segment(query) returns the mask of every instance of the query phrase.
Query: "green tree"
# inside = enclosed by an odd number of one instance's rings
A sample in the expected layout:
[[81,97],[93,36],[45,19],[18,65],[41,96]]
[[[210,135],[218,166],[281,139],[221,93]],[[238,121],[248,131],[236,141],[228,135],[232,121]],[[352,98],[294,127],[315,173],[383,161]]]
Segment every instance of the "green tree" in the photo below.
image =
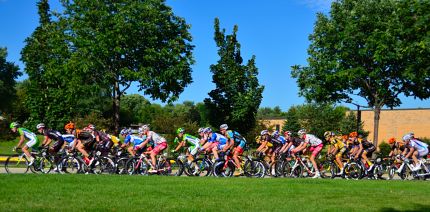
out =
[[258,70],[255,64],[255,55],[249,60],[246,65],[242,65],[243,60],[241,56],[240,47],[236,34],[239,28],[235,24],[232,35],[225,35],[225,29],[220,30],[219,18],[215,18],[215,38],[216,44],[219,49],[217,54],[221,57],[216,64],[209,67],[213,75],[213,81],[217,87],[209,93],[209,97],[204,100],[209,116],[209,121],[211,125],[217,127],[223,123],[227,123],[231,128],[243,133],[251,130],[255,125],[255,120],[256,114],[262,99],[262,94],[264,87],[260,86],[257,78]]
[[299,117],[298,110],[297,106],[294,106],[290,107],[285,116],[286,120],[283,127],[283,131],[290,131],[294,133],[297,133],[301,128],[299,121]]
[[429,11],[429,1],[361,0],[340,0],[332,3],[329,15],[318,13],[314,31],[309,38],[311,42],[308,52],[308,66],[302,67],[298,65],[292,67],[292,76],[297,79],[301,95],[305,96],[307,100],[316,102],[353,101],[353,97],[362,97],[367,101],[368,107],[374,110],[374,142],[377,146],[378,128],[381,108],[385,106],[392,108],[401,105],[399,95],[413,96],[424,100],[430,96],[430,72],[428,68],[430,59],[430,33],[428,24],[430,20]]
[[11,112],[11,105],[16,97],[16,93],[15,86],[16,82],[15,79],[23,74],[19,71],[19,67],[12,62],[8,62],[6,59],[7,55],[7,48],[0,48],[0,94],[1,98],[0,105],[0,115],[2,115],[2,112]]
[[278,118],[285,117],[286,113],[284,111],[283,113],[281,109],[279,106],[275,106],[274,108],[267,107],[259,108],[257,113],[257,117],[258,119],[273,118]]
[[192,55],[191,35],[188,31],[189,27],[183,18],[174,15],[172,9],[166,5],[164,0],[135,1],[131,0],[115,1],[104,1],[82,0],[69,1],[63,0],[64,13],[61,17],[67,21],[67,34],[72,38],[71,42],[74,50],[71,61],[78,69],[89,70],[88,75],[93,77],[98,85],[108,90],[112,98],[113,117],[115,131],[119,128],[120,101],[126,90],[130,87],[132,82],[138,82],[139,88],[152,98],[164,101],[174,101],[188,84],[192,82],[190,66],[193,62]]

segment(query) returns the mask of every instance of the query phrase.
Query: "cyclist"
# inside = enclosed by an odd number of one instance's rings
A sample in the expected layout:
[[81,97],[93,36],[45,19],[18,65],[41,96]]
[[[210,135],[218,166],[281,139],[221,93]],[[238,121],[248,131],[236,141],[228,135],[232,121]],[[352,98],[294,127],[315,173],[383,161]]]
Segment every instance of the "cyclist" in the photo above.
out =
[[[140,137],[142,136],[133,135],[131,131],[127,130],[121,132],[124,137],[124,142],[121,146],[121,148],[125,148],[128,146],[127,150],[133,157],[137,154],[136,152],[138,148],[136,147],[139,146],[145,139],[146,141],[146,136]],[[141,152],[145,151],[145,147],[144,149],[143,147]],[[142,132],[138,133],[141,134],[142,134]]]
[[81,152],[84,157],[83,159],[84,161],[87,165],[91,163],[88,152],[92,151],[94,147],[95,140],[97,139],[95,133],[94,135],[95,126],[91,124],[81,130],[76,130],[75,135],[75,139],[73,142],[73,148],[71,149],[76,149],[80,152]]
[[273,167],[272,172],[272,176],[276,175],[275,168],[276,157],[280,152],[283,146],[286,142],[285,138],[281,136],[280,135],[279,131],[275,130],[276,131],[272,132],[271,138],[271,142],[273,146],[273,153],[272,151],[270,166]]
[[220,125],[220,131],[222,135],[223,135],[235,146],[233,150],[233,159],[237,168],[237,170],[239,173],[239,175],[243,174],[243,172],[240,161],[239,157],[243,154],[245,146],[246,146],[246,139],[241,135],[237,132],[232,130],[228,130],[228,126],[227,124],[224,124]]
[[258,153],[271,154],[273,145],[271,142],[271,137],[268,130],[262,130],[260,133],[259,139],[258,140],[260,144],[256,151]]
[[167,148],[167,143],[166,139],[153,131],[150,131],[150,129],[149,125],[143,125],[141,129],[142,131],[142,136],[146,136],[146,138],[143,143],[140,144],[135,148],[140,149],[146,146],[148,143],[153,142],[154,146],[154,148],[150,151],[151,163],[152,166],[148,172],[155,173],[157,172],[156,161],[156,156],[162,152],[163,150]]
[[309,150],[312,154],[310,158],[310,162],[311,161],[315,171],[315,176],[314,174],[313,178],[320,178],[321,176],[317,165],[315,159],[317,156],[321,151],[323,147],[323,144],[321,140],[314,135],[306,133],[307,132],[303,129],[302,129],[298,131],[299,138],[302,138],[304,141],[304,143],[292,150],[293,155],[294,154],[301,151],[306,150],[307,145],[310,145]]
[[66,124],[64,128],[66,132],[66,134],[62,134],[63,139],[68,145],[68,147],[72,148],[74,144],[75,136],[76,132],[75,131],[75,127],[74,123],[70,122],[67,124]]
[[50,129],[46,129],[45,124],[41,123],[36,126],[36,127],[39,133],[43,135],[44,139],[42,143],[42,147],[48,147],[50,143],[51,143],[53,139],[55,142],[49,149],[49,153],[54,154],[54,163],[56,164],[60,158],[59,159],[59,155],[55,154],[58,153],[62,147],[64,143],[64,140],[61,133],[55,130]]
[[392,157],[397,154],[401,154],[405,149],[405,146],[403,142],[399,142],[393,137],[388,140],[388,144],[390,145],[391,149],[390,154],[389,152],[389,157]]
[[29,160],[29,164],[27,165],[31,165],[33,164],[35,159],[32,157],[28,149],[33,147],[35,148],[39,146],[39,141],[36,135],[32,132],[27,129],[20,127],[20,126],[17,122],[13,122],[10,124],[10,128],[14,133],[18,132],[20,136],[20,139],[17,146],[16,145],[13,149],[14,152],[17,148],[20,148],[24,141],[27,139],[28,141],[22,148],[22,150],[25,154],[27,159]]
[[292,140],[293,137],[291,135],[293,134],[289,131],[285,131],[284,133],[284,137],[283,137],[285,140],[285,142],[280,151],[280,154],[284,154],[288,152],[292,149],[294,149],[294,146]]
[[364,140],[360,134],[358,137],[353,137],[354,147],[355,145],[357,150],[354,153],[355,159],[357,159],[360,157],[361,157],[364,164],[366,164],[367,163],[369,167],[367,170],[367,171],[371,171],[373,169],[374,165],[368,158],[369,156],[370,158],[372,154],[376,149],[376,147],[370,142],[365,139]]
[[[200,148],[200,139],[191,135],[185,133],[185,130],[182,128],[178,128],[176,132],[177,133],[177,137],[175,138],[174,143],[178,143],[178,144],[174,150],[171,151],[174,152],[178,151],[181,147],[185,147],[188,143],[188,147],[186,152],[188,163],[189,166],[194,159]],[[197,170],[192,174],[196,174],[198,170]]]
[[55,142],[53,146],[49,148],[49,151],[52,153],[56,153],[60,150],[64,143],[64,140],[61,133],[55,130],[49,129],[46,128],[44,123],[41,123],[36,126],[36,127],[39,133],[43,135],[44,135],[44,139],[42,143],[43,148],[44,147],[48,147],[52,141],[53,139]]
[[211,128],[206,128],[204,131],[205,135],[207,139],[207,142],[212,143],[214,144],[210,145],[212,147],[212,151],[216,160],[219,160],[219,152],[225,152],[233,146],[233,143],[224,136],[218,133],[214,133]]
[[93,125],[94,127],[94,132],[93,132],[95,136],[97,144],[97,146],[102,153],[104,155],[108,154],[114,143],[113,142],[110,135],[108,134],[103,130],[100,131],[96,130],[95,131],[95,126]]
[[330,154],[335,155],[335,157],[336,161],[339,166],[340,170],[340,174],[339,172],[338,175],[342,175],[344,171],[344,167],[342,162],[342,158],[346,151],[346,146],[343,142],[342,140],[342,136],[336,136],[334,132],[328,131],[324,133],[325,140],[329,142],[330,143],[327,153]]
[[414,167],[411,171],[417,171],[421,169],[421,166],[418,160],[419,159],[427,155],[429,151],[428,150],[428,145],[416,139],[410,134],[407,134],[402,138],[405,143],[406,148],[408,148],[410,152],[406,153],[406,150],[404,150],[404,154],[406,159],[412,157],[412,158],[414,162]]

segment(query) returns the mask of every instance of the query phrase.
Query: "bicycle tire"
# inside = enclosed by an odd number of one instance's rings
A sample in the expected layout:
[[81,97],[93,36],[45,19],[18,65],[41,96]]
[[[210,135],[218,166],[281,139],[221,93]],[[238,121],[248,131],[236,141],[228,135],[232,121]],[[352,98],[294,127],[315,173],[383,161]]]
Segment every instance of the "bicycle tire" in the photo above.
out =
[[[213,175],[213,167],[212,169],[213,164],[209,161],[207,159],[199,158],[194,160],[193,160],[191,164],[190,165],[190,169],[192,169],[194,174],[194,176],[210,176],[212,173]],[[197,171],[196,169],[197,166]]]
[[61,159],[57,166],[60,173],[65,174],[75,174],[80,173],[82,168],[81,165],[80,161],[76,158],[72,156],[66,156]]
[[28,163],[29,163],[25,156],[16,154],[17,155],[12,155],[7,158],[5,162],[5,169],[8,174],[25,173],[27,173],[29,169]]

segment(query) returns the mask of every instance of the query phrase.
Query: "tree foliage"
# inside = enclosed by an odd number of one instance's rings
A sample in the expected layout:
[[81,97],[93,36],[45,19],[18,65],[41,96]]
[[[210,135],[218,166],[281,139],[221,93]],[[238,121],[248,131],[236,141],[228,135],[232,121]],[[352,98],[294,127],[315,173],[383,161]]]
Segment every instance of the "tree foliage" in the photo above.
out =
[[16,78],[23,74],[19,71],[19,67],[12,62],[7,61],[7,48],[0,48],[0,94],[1,98],[0,105],[0,116],[2,112],[10,112],[11,105],[13,101],[16,97],[16,89],[15,91]]
[[267,107],[259,108],[257,113],[257,117],[258,119],[273,118],[280,118],[285,117],[286,113],[282,111],[280,107],[278,106],[273,107],[275,108]]
[[171,8],[165,5],[164,0],[133,1],[134,0],[112,1],[74,0],[76,1],[63,1],[65,9],[63,17],[67,22],[67,32],[71,39],[74,50],[71,61],[80,69],[86,69],[90,71],[89,75],[93,77],[99,85],[107,90],[113,99],[113,107],[115,130],[119,125],[120,98],[133,82],[138,82],[139,89],[153,98],[168,101],[175,100],[188,84],[192,82],[191,75],[192,53],[191,36],[188,31],[189,27],[183,18],[174,15]]
[[256,114],[262,99],[262,94],[264,87],[260,85],[257,78],[258,70],[255,64],[255,55],[244,66],[240,50],[240,46],[236,34],[239,28],[235,26],[231,35],[226,35],[225,29],[220,30],[219,18],[215,18],[215,34],[214,38],[218,49],[218,54],[220,58],[216,64],[210,66],[210,69],[213,74],[213,78],[216,88],[209,93],[209,97],[204,100],[207,109],[210,125],[217,127],[223,123],[227,123],[231,128],[243,133],[250,131],[255,125],[255,120]]
[[[294,106],[289,109],[286,116],[287,118],[285,124],[283,128],[284,131],[291,131],[296,134],[299,129],[305,129],[309,132],[318,136],[322,138],[325,131],[332,131],[343,134],[348,134],[351,132],[356,131],[357,127],[357,121],[353,113],[347,113],[349,109],[345,107],[339,106],[335,106],[328,104],[303,104],[305,105]],[[367,135],[367,133],[363,131],[363,123],[359,123],[359,132],[362,134]]]
[[309,37],[311,44],[308,49],[308,66],[293,66],[292,76],[297,79],[301,95],[314,102],[326,102],[341,101],[350,102],[357,96],[364,98],[367,102],[368,106],[375,111],[374,143],[377,144],[378,129],[380,110],[383,106],[396,107],[401,105],[400,94],[424,99],[430,97],[430,33],[428,24],[430,20],[429,12],[430,5],[429,1],[364,0],[360,1],[350,0],[340,0],[333,2],[329,16],[319,12],[314,28],[314,32]]

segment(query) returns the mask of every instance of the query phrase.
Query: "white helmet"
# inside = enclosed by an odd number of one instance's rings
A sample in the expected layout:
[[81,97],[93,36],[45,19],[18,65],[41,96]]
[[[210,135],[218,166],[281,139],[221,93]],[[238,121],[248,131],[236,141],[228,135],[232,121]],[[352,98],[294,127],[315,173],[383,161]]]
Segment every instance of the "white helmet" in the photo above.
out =
[[228,129],[228,125],[226,124],[222,124],[221,126],[220,124],[220,129],[228,130],[226,129]]
[[198,133],[203,133],[204,132],[204,128],[199,128],[198,131]]
[[405,141],[410,141],[408,140],[412,139],[412,136],[409,134],[407,134],[403,136],[402,140]]
[[260,135],[264,135],[269,133],[269,131],[267,130],[262,130],[260,133]]
[[149,130],[150,130],[150,129],[149,125],[144,125],[141,127],[142,131]]
[[298,131],[298,135],[302,135],[306,134],[306,130],[304,129],[302,129]]
[[45,124],[43,123],[39,123],[36,127],[37,129],[44,128],[45,128]]

